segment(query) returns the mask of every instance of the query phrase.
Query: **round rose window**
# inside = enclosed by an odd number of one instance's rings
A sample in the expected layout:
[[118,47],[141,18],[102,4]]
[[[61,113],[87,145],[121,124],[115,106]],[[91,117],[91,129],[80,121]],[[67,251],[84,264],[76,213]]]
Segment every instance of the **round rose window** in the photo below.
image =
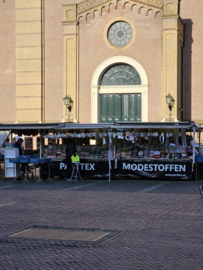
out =
[[118,21],[114,23],[109,27],[109,28],[107,36],[108,36],[108,39],[111,44],[116,47],[123,47],[127,45],[130,41],[132,37],[132,30],[130,26],[127,22],[123,21]]

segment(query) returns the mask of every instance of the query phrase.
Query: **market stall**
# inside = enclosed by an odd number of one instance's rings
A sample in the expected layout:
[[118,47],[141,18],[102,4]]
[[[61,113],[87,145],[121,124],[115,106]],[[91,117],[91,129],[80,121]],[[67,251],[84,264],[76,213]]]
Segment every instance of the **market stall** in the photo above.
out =
[[[80,157],[80,170],[82,178],[113,178],[131,179],[184,180],[188,180],[192,179],[192,172],[195,162],[195,145],[191,146],[191,137],[195,138],[195,133],[199,125],[194,122],[172,122],[166,123],[162,122],[154,123],[122,122],[116,122],[118,123],[98,124],[59,123],[53,124],[32,124],[0,125],[0,129],[9,129],[16,133],[34,130],[39,139],[40,149],[40,157],[51,159],[50,170],[51,177],[56,176],[62,178],[66,178],[67,162],[66,164],[65,153],[67,144],[70,139],[75,141],[77,152]],[[42,177],[48,177],[48,168],[47,164],[42,164]],[[44,142],[48,141],[47,146]]]
[[[80,156],[81,162],[81,173],[82,177],[93,178],[109,178],[109,163],[111,168],[111,178],[138,179],[177,180],[190,180],[192,177],[193,164],[195,163],[195,148],[191,146],[191,133],[195,138],[195,131],[199,124],[193,122],[171,123],[127,123],[119,122],[114,124],[109,124],[102,129],[92,129],[93,125],[87,125],[85,130],[84,125],[76,124],[66,124],[64,128],[54,135],[46,135],[53,138],[74,138],[76,142],[77,152]],[[45,157],[53,158],[51,166],[51,173],[64,178],[66,174],[65,145],[51,145],[44,148]],[[96,141],[96,145],[90,145],[87,139],[92,139]],[[113,156],[113,161],[109,161],[110,149]],[[42,173],[47,174],[45,166]]]
[[[127,132],[124,134],[128,136],[129,140],[133,140],[133,138],[130,139],[132,132],[129,131],[136,130],[134,134],[138,137],[135,144],[127,149],[127,154],[123,153],[123,158],[118,159],[114,172],[116,177],[121,177],[123,176],[128,178],[133,177],[139,179],[175,180],[188,180],[192,179],[193,164],[195,163],[195,148],[191,147],[191,133],[195,138],[195,131],[198,124],[193,122],[167,123],[121,123],[116,124],[114,128],[121,128]],[[122,150],[121,155],[122,157]]]

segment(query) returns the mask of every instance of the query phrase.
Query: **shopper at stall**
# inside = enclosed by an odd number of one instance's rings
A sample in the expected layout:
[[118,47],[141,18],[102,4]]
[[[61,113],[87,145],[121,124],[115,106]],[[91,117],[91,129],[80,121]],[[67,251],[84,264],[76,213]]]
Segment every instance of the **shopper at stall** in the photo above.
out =
[[[22,147],[23,139],[22,138],[18,138],[17,142],[15,142],[14,147],[14,148],[18,148],[19,150],[19,155],[22,155],[23,153]],[[22,178],[24,176],[25,170],[25,164],[21,164]],[[17,180],[21,180],[21,177],[18,177]]]
[[17,141],[16,143],[15,141],[14,148],[18,148],[19,150],[19,155],[22,155],[23,154],[22,150],[22,147],[23,139],[21,138],[20,137]]
[[66,179],[69,180],[70,180],[72,172],[72,167],[71,156],[76,154],[76,147],[73,139],[70,139],[68,144],[66,148],[66,154],[67,170]]

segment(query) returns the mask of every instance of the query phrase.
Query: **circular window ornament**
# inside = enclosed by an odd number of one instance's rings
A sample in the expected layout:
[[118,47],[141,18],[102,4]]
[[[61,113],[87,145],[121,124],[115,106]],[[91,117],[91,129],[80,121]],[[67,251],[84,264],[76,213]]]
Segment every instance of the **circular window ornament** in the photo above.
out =
[[130,25],[127,22],[123,21],[117,21],[110,26],[107,35],[108,41],[114,46],[120,48],[126,46],[131,41],[132,37],[132,29]]
[[136,34],[136,30],[134,24],[128,18],[124,17],[115,17],[115,18],[109,21],[105,27],[104,32],[104,40],[107,46],[114,50],[119,51],[125,50],[126,49],[132,45],[135,39]]

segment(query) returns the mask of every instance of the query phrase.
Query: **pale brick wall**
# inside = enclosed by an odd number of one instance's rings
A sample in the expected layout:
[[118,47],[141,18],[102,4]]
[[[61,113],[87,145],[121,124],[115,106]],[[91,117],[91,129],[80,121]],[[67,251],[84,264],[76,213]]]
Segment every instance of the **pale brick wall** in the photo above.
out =
[[183,20],[186,20],[184,56],[183,60],[184,66],[184,83],[183,85],[184,89],[184,93],[183,97],[184,101],[184,120],[194,120],[203,123],[203,105],[202,107],[203,99],[203,92],[202,88],[203,82],[203,63],[203,52],[202,48],[203,44],[203,30],[202,32],[203,19],[202,15],[203,11],[202,0],[181,0],[181,16]]
[[[114,56],[121,55],[127,56],[132,58],[139,62],[143,67],[147,74],[150,86],[149,89],[149,121],[161,121],[161,108],[157,105],[161,103],[161,22],[160,15],[156,19],[151,12],[147,17],[143,9],[139,15],[136,10],[131,11],[127,4],[124,10],[119,3],[118,9],[111,8],[109,13],[105,12],[101,17],[96,11],[94,19],[89,18],[87,22],[81,20],[79,24],[79,122],[84,123],[91,122],[91,114],[90,110],[91,106],[91,91],[90,86],[92,77],[96,68],[106,59]],[[126,17],[134,23],[136,30],[136,36],[133,44],[128,48],[122,51],[116,51],[108,47],[105,42],[103,35],[104,29],[107,23],[114,18],[122,16]]]
[[[152,15],[146,16],[144,12],[138,14],[136,10],[130,11],[128,6],[123,10],[120,5],[117,10],[111,7],[111,11],[100,16],[97,12],[94,19],[89,18],[87,23],[80,21],[79,28],[79,121],[82,123],[90,122],[90,115],[91,91],[90,86],[92,77],[95,70],[101,62],[110,57],[118,55],[123,55],[131,57],[138,61],[143,67],[147,74],[149,82],[149,121],[161,121],[161,109],[159,105],[161,102],[161,21],[160,16],[155,19]],[[203,92],[201,88],[203,68],[202,62],[203,58],[202,43],[203,45],[202,20],[202,0],[181,0],[181,18],[186,21],[184,56],[184,120],[194,120],[203,122],[203,108],[202,104],[203,96]],[[69,0],[45,0],[45,122],[61,121],[63,117],[63,47],[62,4],[80,2]],[[1,111],[0,118],[0,122],[9,123],[14,123],[16,119],[16,91],[15,87],[16,81],[15,72],[15,0],[8,0],[0,2],[0,35],[1,39],[0,46],[0,107]],[[126,50],[118,52],[109,48],[104,41],[103,34],[104,29],[107,23],[112,19],[120,16],[125,16],[134,23],[136,30],[136,35],[134,43]]]
[[15,0],[9,0],[4,3],[1,0],[0,5],[0,123],[14,123],[16,119],[16,101],[15,82],[16,84],[15,77]]
[[63,25],[62,27],[63,13],[62,4],[66,4],[68,2],[64,0],[45,0],[45,122],[60,122],[63,118],[63,56]]

